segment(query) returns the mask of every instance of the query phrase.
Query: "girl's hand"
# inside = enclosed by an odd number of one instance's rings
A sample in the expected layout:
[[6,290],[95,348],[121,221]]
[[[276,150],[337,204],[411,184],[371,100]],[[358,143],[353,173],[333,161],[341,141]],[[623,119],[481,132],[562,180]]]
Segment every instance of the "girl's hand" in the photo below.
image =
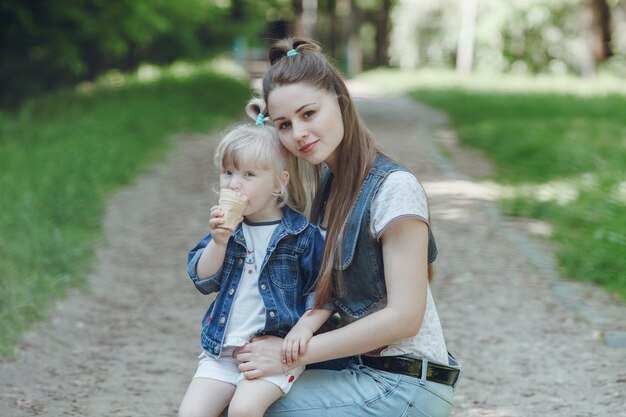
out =
[[232,233],[230,230],[220,227],[225,221],[224,218],[224,213],[220,205],[215,205],[210,210],[210,216],[209,225],[211,232],[211,236],[214,242],[219,245],[226,245]]
[[299,326],[295,325],[287,335],[283,341],[281,349],[281,359],[284,364],[291,365],[298,360],[299,356],[305,355],[307,343],[313,335],[312,331],[308,328],[304,326]]
[[293,368],[282,363],[281,358],[281,348],[283,339],[275,336],[261,336],[254,339],[249,343],[235,350],[232,357],[240,363],[239,370],[244,373],[245,379],[251,379],[284,373]]

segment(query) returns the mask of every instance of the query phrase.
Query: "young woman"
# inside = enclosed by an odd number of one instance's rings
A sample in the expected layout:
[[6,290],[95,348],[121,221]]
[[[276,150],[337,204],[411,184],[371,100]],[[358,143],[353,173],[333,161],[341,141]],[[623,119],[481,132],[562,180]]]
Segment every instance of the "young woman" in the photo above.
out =
[[[189,386],[179,409],[179,417],[218,417],[228,405],[230,417],[262,417],[268,406],[289,391],[304,367],[290,367],[254,380],[244,379],[232,354],[234,349],[245,344],[255,335],[266,334],[284,337],[283,351],[286,362],[291,362],[306,351],[307,342],[330,316],[331,310],[313,307],[314,295],[313,289],[321,261],[323,242],[319,229],[298,212],[303,210],[302,186],[293,156],[284,150],[274,127],[266,126],[259,104],[252,103],[248,110],[258,123],[237,125],[224,136],[217,148],[214,161],[220,172],[219,182],[222,193],[240,199],[239,212],[228,211],[226,199],[220,198],[220,204],[210,208],[209,233],[189,254],[188,272],[196,287],[204,294],[218,293],[202,320],[201,344],[203,350],[196,373]],[[233,220],[227,219],[226,213],[232,214]]]
[[310,216],[325,232],[325,244],[315,303],[317,307],[332,302],[342,319],[337,329],[315,335],[309,341],[306,352],[294,361],[281,359],[281,338],[262,336],[234,352],[246,379],[254,379],[300,366],[335,360],[334,365],[343,364],[343,370],[307,369],[290,393],[275,403],[265,415],[302,417],[307,416],[448,416],[451,409],[454,389],[460,373],[459,365],[448,355],[439,319],[429,287],[430,265],[436,255],[436,247],[429,226],[426,194],[418,181],[404,166],[379,151],[371,134],[360,119],[341,75],[322,53],[318,45],[310,41],[289,39],[277,42],[269,52],[271,67],[263,78],[263,94],[271,121],[278,130],[282,144],[300,160],[323,168]]

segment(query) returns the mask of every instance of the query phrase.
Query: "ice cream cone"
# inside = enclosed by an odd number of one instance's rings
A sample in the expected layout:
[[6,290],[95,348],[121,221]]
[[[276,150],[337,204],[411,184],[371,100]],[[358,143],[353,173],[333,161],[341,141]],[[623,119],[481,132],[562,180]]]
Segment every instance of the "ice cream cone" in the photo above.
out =
[[225,221],[220,227],[233,231],[242,220],[243,213],[248,201],[247,195],[228,189],[221,189],[220,191],[219,204],[222,208],[224,212],[224,219]]

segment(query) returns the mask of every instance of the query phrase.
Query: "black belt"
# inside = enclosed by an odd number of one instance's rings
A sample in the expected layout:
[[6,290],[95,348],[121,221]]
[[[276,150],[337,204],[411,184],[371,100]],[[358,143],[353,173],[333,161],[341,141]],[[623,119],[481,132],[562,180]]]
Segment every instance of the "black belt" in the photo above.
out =
[[[422,378],[422,359],[405,356],[394,356],[376,357],[360,356],[362,363],[366,366],[380,370],[407,375],[418,378]],[[456,383],[460,373],[459,369],[432,362],[428,362],[426,376],[426,380],[452,386]]]

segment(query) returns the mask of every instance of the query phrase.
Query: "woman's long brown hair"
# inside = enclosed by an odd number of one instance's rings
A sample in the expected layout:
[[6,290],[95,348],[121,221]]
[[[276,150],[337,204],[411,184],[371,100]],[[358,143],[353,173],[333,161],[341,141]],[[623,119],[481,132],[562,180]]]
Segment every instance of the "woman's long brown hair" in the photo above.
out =
[[[315,309],[320,307],[332,300],[336,291],[342,292],[342,278],[339,270],[335,271],[336,259],[340,259],[345,226],[366,176],[372,166],[378,150],[373,136],[360,118],[341,74],[322,52],[320,47],[316,42],[300,39],[285,39],[276,42],[269,50],[270,68],[263,77],[263,96],[267,104],[269,94],[277,87],[299,83],[304,83],[327,91],[337,96],[344,126],[344,136],[336,151],[336,170],[333,174],[333,182],[324,211],[327,215],[326,237],[321,268],[316,290]],[[317,192],[313,203],[311,217],[312,223],[321,223],[323,213],[319,212],[321,193]],[[286,52],[294,48],[299,54],[287,57]]]

